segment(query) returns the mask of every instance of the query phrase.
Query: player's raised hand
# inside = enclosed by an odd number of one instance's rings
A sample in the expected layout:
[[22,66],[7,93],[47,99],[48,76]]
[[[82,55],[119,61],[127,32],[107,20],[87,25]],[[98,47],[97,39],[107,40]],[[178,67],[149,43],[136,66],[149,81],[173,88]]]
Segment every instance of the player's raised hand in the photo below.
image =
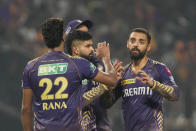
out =
[[123,72],[122,62],[118,62],[116,59],[113,65],[114,68],[117,75],[117,79],[119,80],[122,79],[122,70]]
[[147,85],[151,87],[153,86],[153,81],[147,73],[141,70],[138,70],[137,73],[138,73],[142,76],[141,77],[137,76],[136,79],[142,82],[142,83]]
[[104,41],[105,42],[101,42],[97,44],[96,54],[98,58],[102,59],[105,58],[110,59],[110,52],[109,43],[108,43]]

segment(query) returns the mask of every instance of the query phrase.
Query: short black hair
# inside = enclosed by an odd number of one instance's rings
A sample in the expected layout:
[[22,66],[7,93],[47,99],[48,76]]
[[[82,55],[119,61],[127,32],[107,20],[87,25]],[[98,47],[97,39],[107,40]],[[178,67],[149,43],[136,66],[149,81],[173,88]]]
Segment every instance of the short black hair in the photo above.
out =
[[63,20],[60,18],[48,18],[48,19],[44,21],[41,25],[43,38],[45,42],[47,47],[52,49],[59,46],[61,42],[63,39]]
[[149,44],[151,40],[151,36],[148,30],[144,28],[133,28],[130,33],[131,34],[133,32],[143,33],[146,34],[148,42],[148,44]]
[[92,38],[92,34],[91,36],[88,32],[79,30],[74,30],[70,32],[67,36],[65,42],[67,48],[65,49],[67,49],[67,53],[71,55],[72,55],[72,48],[74,41],[85,41],[93,39]]

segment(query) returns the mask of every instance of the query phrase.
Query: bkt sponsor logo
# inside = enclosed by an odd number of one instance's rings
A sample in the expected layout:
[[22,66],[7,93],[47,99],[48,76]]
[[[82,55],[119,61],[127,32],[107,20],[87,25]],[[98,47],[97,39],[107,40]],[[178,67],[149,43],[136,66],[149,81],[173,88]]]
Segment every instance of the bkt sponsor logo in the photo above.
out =
[[68,63],[57,63],[53,64],[50,64],[40,65],[38,69],[38,76],[48,75],[59,74],[63,74],[67,72]]

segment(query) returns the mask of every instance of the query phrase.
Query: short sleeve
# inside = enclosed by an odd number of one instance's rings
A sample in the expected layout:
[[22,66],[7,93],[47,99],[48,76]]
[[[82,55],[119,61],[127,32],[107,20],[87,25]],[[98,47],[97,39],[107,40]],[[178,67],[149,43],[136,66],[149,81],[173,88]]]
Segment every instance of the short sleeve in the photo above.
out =
[[98,74],[98,70],[96,66],[92,63],[87,60],[83,59],[79,59],[81,60],[77,62],[77,65],[79,69],[82,79],[92,79]]
[[22,80],[22,88],[26,89],[30,89],[31,88],[30,84],[29,75],[29,66],[31,65],[27,64],[24,70]]

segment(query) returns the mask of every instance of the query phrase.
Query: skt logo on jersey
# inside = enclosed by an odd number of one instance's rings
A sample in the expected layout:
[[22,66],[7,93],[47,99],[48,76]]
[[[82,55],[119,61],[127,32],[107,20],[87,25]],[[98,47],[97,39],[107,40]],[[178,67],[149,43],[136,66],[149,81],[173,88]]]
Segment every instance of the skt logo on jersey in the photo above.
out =
[[50,64],[40,65],[38,71],[38,76],[49,75],[58,74],[62,74],[67,72],[68,63],[57,63],[53,64]]
[[135,96],[142,95],[152,95],[152,89],[151,91],[150,87],[136,87],[134,88],[124,89],[123,92],[124,93],[123,97]]

